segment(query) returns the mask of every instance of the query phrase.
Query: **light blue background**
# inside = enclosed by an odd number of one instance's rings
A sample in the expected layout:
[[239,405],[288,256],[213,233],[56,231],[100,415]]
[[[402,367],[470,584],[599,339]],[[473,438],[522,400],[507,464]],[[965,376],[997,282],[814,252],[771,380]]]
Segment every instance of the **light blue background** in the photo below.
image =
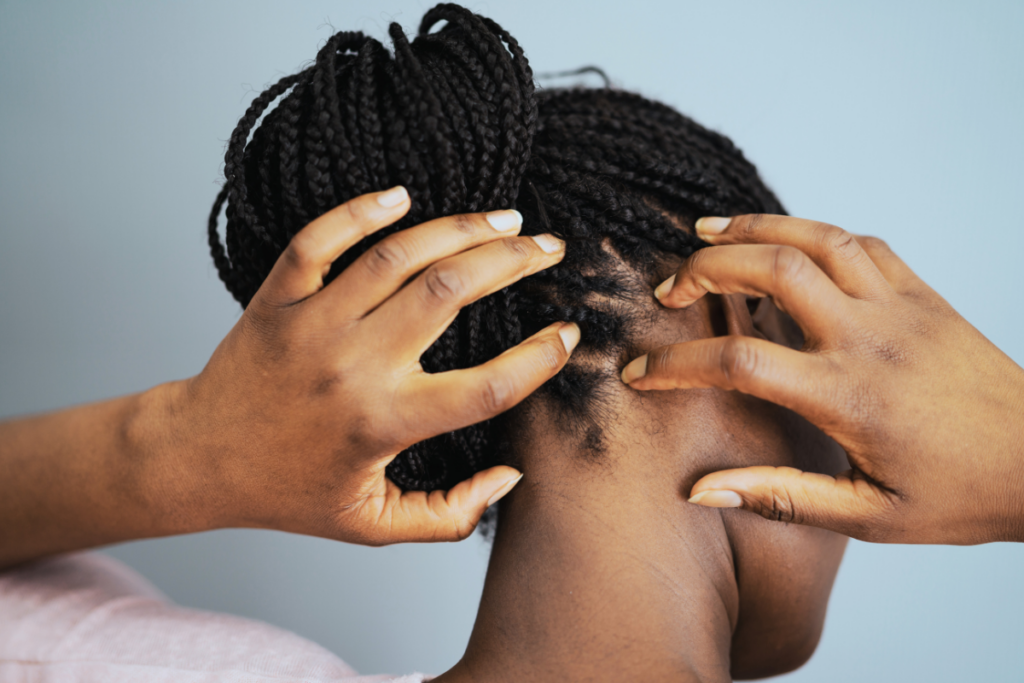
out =
[[[256,90],[310,61],[333,27],[383,35],[392,17],[413,31],[429,2],[44,2],[0,2],[0,416],[36,411],[130,392],[197,373],[240,312],[217,278],[205,246],[204,221],[218,187],[225,141]],[[1024,360],[1020,303],[1024,177],[1024,2],[852,2],[843,7],[806,2],[472,2],[471,7],[501,22],[520,40],[538,72],[598,63],[621,85],[661,99],[732,137],[759,166],[791,212],[885,237],[912,267],[1019,364]],[[366,672],[443,671],[460,656],[474,618],[488,550],[478,537],[458,545],[369,549],[271,532],[225,531],[121,546],[108,551],[136,567],[180,603],[264,619],[314,639]],[[788,681],[1024,681],[1024,546],[994,545],[977,548],[876,547],[853,542],[838,578],[825,635],[816,656]]]

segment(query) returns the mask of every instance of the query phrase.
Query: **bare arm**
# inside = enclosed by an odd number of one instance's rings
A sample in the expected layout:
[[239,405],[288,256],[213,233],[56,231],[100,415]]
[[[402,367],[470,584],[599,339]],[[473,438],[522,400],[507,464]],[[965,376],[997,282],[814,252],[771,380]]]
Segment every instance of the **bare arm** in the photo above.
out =
[[203,509],[187,501],[199,494],[202,483],[191,468],[171,465],[169,455],[183,456],[183,435],[173,429],[173,404],[181,398],[183,383],[169,383],[141,393],[43,415],[0,423],[0,568],[40,556],[132,539],[200,531],[208,528]]
[[576,325],[556,323],[479,367],[429,374],[418,365],[420,356],[465,305],[563,259],[564,245],[552,236],[519,237],[520,217],[513,210],[442,218],[390,235],[364,254],[327,286],[323,280],[335,258],[364,237],[402,217],[410,206],[404,189],[361,196],[319,217],[295,236],[242,316],[198,376],[132,396],[0,424],[0,568],[54,553],[125,540],[229,527],[271,528],[372,545],[406,541],[449,541],[468,537],[486,508],[514,486],[520,473],[503,465],[484,470],[447,491],[404,492],[385,477],[385,467],[399,452],[416,442],[487,419],[515,405],[563,367],[580,336]]

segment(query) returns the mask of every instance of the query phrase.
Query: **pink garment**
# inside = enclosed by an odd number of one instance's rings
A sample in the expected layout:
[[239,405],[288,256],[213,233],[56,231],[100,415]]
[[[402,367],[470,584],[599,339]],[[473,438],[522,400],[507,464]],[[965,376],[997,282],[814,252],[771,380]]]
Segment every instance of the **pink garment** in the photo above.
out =
[[405,676],[360,676],[340,659],[323,648],[292,633],[249,619],[174,606],[140,575],[109,557],[93,554],[76,554],[37,562],[15,570],[0,573],[0,683],[123,683],[130,682],[193,683],[263,683],[286,680],[297,683],[420,683],[431,679],[420,674]]

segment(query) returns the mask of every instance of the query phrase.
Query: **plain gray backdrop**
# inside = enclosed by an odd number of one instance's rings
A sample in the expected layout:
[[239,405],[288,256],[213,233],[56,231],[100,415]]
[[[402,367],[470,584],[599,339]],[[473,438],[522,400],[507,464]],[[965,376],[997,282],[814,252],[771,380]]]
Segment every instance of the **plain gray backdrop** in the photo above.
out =
[[[205,246],[205,220],[221,178],[224,143],[256,91],[309,62],[333,30],[362,30],[382,39],[392,19],[413,31],[430,3],[412,0],[309,2],[32,2],[0,1],[0,415],[15,415],[123,394],[197,373],[241,312],[217,278]],[[792,2],[571,2],[490,0],[469,6],[495,19],[520,40],[537,72],[599,64],[620,85],[660,99],[735,139],[793,213],[884,237],[920,275],[1018,363],[1024,361],[1020,309],[1024,163],[1024,2],[851,2],[844,5]],[[364,672],[444,671],[459,658],[472,626],[489,549],[477,536],[461,544],[370,549],[272,532],[232,530],[122,545],[105,551],[131,564],[181,604],[264,619],[321,643]],[[790,681],[900,681],[1024,680],[1024,546],[992,545],[974,548],[882,547],[853,542],[839,574],[823,639],[814,659]]]

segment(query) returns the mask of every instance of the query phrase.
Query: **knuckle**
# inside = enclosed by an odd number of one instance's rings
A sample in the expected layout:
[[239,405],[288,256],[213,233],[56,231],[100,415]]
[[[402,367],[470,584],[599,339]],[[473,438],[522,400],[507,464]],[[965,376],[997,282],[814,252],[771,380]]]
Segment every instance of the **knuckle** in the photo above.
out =
[[522,238],[516,237],[502,240],[502,244],[507,250],[514,263],[520,265],[524,265],[533,257],[536,252],[530,245],[534,242],[528,238]]
[[380,277],[393,277],[412,270],[412,260],[407,249],[400,240],[388,238],[379,242],[370,249],[367,258],[367,267],[373,275]]
[[[912,354],[910,346],[903,339],[880,335],[874,335],[865,342],[868,355],[873,360],[892,365],[903,365],[909,363],[912,359]],[[927,332],[922,330],[922,334]]]
[[758,351],[750,344],[745,342],[740,336],[729,336],[722,346],[719,363],[721,372],[733,388],[740,388],[746,385],[752,377],[756,376],[760,361]]
[[465,296],[468,288],[461,275],[456,269],[450,266],[437,265],[427,270],[424,276],[424,286],[428,296],[432,301],[446,304],[461,301]]
[[801,280],[810,262],[809,258],[800,249],[790,246],[779,246],[775,248],[771,269],[772,280],[776,285],[785,286],[793,286]]
[[461,233],[468,234],[473,234],[477,229],[477,223],[472,216],[464,214],[459,214],[451,217],[452,225],[455,230]]
[[[707,264],[707,260],[713,255],[712,250],[713,248],[698,250],[687,258],[684,264],[681,275],[693,277],[705,270]],[[677,282],[682,278],[677,277]]]
[[669,346],[649,353],[647,365],[647,375],[670,376],[675,359],[676,352],[673,346]]
[[860,248],[854,236],[849,232],[837,226],[825,223],[817,223],[814,229],[814,240],[820,251],[828,258],[850,259],[856,257]]
[[761,515],[770,520],[786,523],[799,523],[796,506],[788,489],[784,486],[773,484],[769,496],[763,500],[759,511]]
[[861,236],[857,238],[863,249],[868,252],[892,252],[891,248],[885,240],[874,236]]
[[767,222],[767,216],[764,214],[750,214],[743,217],[740,232],[741,237],[745,239],[754,240],[765,229]]
[[485,382],[480,392],[479,397],[480,408],[484,414],[491,415],[499,414],[512,407],[515,403],[515,386],[505,377],[490,377]]
[[303,270],[314,268],[318,265],[318,245],[303,232],[299,232],[292,239],[283,254],[289,266],[298,270]]
[[360,197],[346,202],[343,206],[347,217],[354,225],[361,226],[367,221],[368,215],[364,202],[364,198]]

